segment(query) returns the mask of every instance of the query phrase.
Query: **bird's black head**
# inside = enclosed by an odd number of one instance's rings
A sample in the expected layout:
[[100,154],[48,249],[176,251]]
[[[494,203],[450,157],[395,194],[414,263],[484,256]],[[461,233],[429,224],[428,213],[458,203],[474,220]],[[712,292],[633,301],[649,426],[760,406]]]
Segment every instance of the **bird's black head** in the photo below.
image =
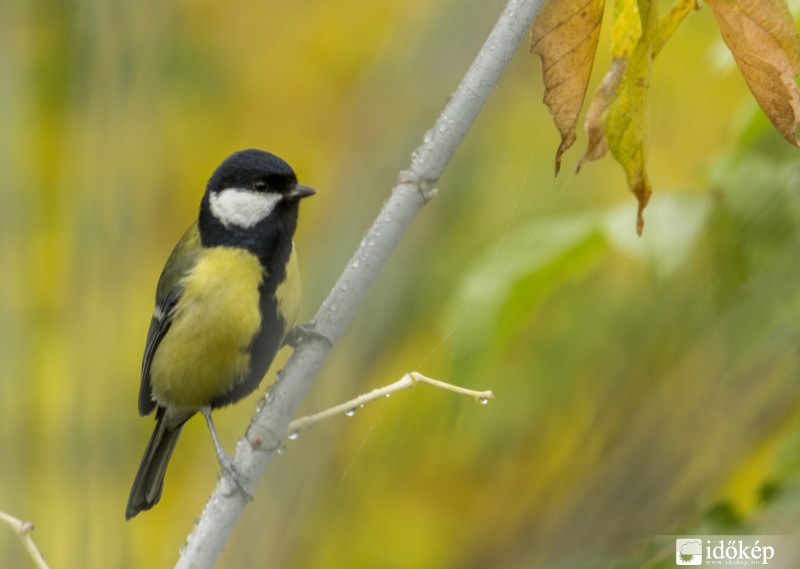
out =
[[290,241],[296,225],[299,200],[315,193],[312,188],[298,184],[295,173],[286,162],[274,155],[257,149],[250,149],[234,153],[222,162],[209,179],[200,212],[200,228],[202,241],[208,246],[219,245],[241,246],[250,249],[265,247],[264,239],[270,240],[277,236],[287,236]]
[[234,153],[223,161],[213,174],[209,180],[207,188],[209,192],[219,193],[229,188],[248,189],[259,192],[272,191],[280,193],[288,190],[297,183],[296,175],[290,166],[280,158],[272,154],[256,149],[249,149]]

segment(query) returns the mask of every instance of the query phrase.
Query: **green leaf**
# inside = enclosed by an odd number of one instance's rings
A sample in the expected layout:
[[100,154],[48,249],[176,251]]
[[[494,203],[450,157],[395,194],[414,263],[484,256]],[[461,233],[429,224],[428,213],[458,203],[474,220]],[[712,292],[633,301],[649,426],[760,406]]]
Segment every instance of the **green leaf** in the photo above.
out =
[[652,230],[642,239],[633,239],[627,229],[628,208],[626,204],[544,220],[535,220],[517,227],[482,252],[468,271],[449,306],[445,309],[444,326],[447,331],[458,330],[453,339],[458,357],[469,360],[468,368],[494,356],[497,350],[514,340],[531,320],[540,305],[556,290],[567,282],[582,278],[613,250],[638,261],[662,276],[671,274],[685,261],[706,221],[710,205],[706,197],[666,195],[654,200],[652,210]]
[[607,248],[605,241],[599,232],[596,215],[582,214],[569,217],[532,222],[516,228],[481,254],[467,274],[446,311],[444,320],[446,329],[458,329],[455,339],[458,354],[464,356],[478,352],[486,356],[518,331],[545,298],[567,280],[585,272],[596,263]]

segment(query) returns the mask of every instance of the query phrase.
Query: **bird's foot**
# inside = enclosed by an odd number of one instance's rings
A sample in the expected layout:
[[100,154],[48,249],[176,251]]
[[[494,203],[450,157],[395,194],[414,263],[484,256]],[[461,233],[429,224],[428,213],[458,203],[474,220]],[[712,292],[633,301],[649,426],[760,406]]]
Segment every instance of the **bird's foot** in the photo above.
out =
[[304,341],[317,340],[324,342],[330,347],[332,346],[332,341],[324,335],[317,331],[315,321],[311,321],[297,326],[290,331],[284,340],[284,344],[288,345],[295,349]]
[[222,469],[224,476],[251,502],[253,499],[252,495],[245,485],[246,478],[236,468],[232,457],[223,450],[211,417],[211,407],[205,406],[199,410],[206,420],[214,445],[218,461]]
[[249,501],[253,501],[253,497],[250,491],[246,488],[244,476],[239,471],[235,465],[232,457],[220,449],[218,449],[217,455],[218,461],[222,470],[222,475],[226,477],[247,499]]

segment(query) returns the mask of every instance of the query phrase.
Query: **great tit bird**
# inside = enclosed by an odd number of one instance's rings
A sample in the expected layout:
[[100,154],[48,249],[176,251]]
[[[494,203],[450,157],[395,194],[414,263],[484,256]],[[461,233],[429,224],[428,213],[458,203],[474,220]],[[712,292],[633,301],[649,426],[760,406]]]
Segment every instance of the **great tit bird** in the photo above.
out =
[[239,401],[257,387],[296,320],[299,308],[299,275],[292,241],[298,218],[299,201],[316,191],[298,183],[293,169],[281,159],[262,150],[249,149],[232,154],[212,174],[202,199],[198,219],[186,232],[168,258],[157,285],[155,307],[147,337],[142,365],[138,409],[143,417],[155,410],[156,425],[134,481],[126,509],[126,520],[155,505],[161,497],[166,469],[185,422],[199,411],[205,416],[223,470],[241,488],[230,458],[222,450],[211,419],[210,410]]

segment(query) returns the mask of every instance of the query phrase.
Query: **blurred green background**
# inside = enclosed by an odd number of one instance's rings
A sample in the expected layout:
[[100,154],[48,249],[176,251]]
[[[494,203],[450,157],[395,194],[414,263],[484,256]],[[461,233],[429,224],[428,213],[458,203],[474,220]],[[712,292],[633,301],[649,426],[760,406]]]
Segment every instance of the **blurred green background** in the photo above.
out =
[[[566,155],[561,177],[551,176],[558,136],[545,111],[538,60],[521,48],[439,184],[440,196],[424,210],[384,271],[303,406],[311,413],[416,370],[447,381],[496,392],[488,406],[422,386],[309,430],[273,462],[222,557],[221,568],[671,567],[673,551],[651,544],[659,535],[682,533],[798,534],[800,454],[800,156],[765,121],[724,50],[708,9],[690,15],[656,62],[651,97],[650,173],[657,194],[647,212],[644,238],[634,235],[636,202],[627,193],[621,169],[608,159],[571,174],[585,139]],[[159,271],[176,241],[194,218],[205,182],[216,165],[233,150],[264,148],[286,159],[319,194],[304,204],[297,239],[304,282],[304,316],[312,316],[491,28],[504,3],[498,0],[281,2],[3,0],[0,17],[0,509],[36,523],[35,539],[54,569],[170,567],[216,481],[217,463],[203,420],[189,422],[168,473],[163,499],[155,509],[125,523],[124,504],[153,423],[136,414],[140,361]],[[223,441],[231,451],[253,412],[257,395],[216,415]],[[0,568],[33,566],[11,531],[0,526]],[[591,90],[608,67],[607,38],[603,34]]]

